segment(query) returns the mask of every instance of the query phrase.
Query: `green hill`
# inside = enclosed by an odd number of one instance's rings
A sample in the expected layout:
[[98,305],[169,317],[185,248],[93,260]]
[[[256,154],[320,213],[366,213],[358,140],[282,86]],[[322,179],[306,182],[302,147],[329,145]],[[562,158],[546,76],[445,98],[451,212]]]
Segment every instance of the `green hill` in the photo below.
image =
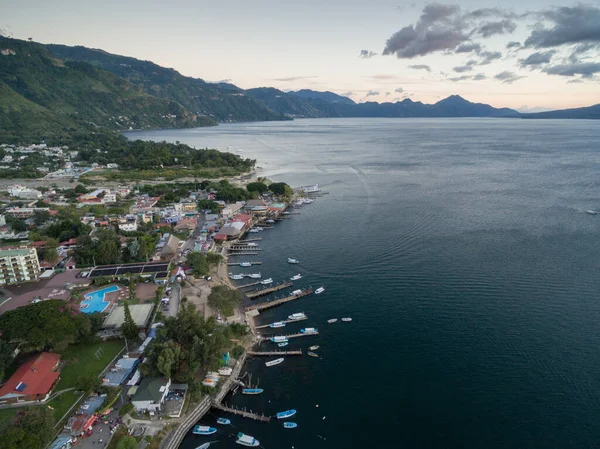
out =
[[65,60],[82,61],[117,75],[140,87],[147,93],[160,98],[176,101],[192,112],[209,116],[220,122],[243,121],[258,121],[279,120],[286,119],[282,115],[272,111],[237,87],[228,83],[213,84],[197,78],[187,77],[173,69],[162,67],[152,62],[113,54],[101,50],[88,48],[80,46],[73,47],[62,45],[46,45],[58,57]]
[[82,62],[66,62],[56,58],[44,45],[0,36],[0,141],[28,141],[80,131],[206,126],[216,124],[212,119],[191,113],[175,101],[160,99],[147,94],[142,89],[115,75]]

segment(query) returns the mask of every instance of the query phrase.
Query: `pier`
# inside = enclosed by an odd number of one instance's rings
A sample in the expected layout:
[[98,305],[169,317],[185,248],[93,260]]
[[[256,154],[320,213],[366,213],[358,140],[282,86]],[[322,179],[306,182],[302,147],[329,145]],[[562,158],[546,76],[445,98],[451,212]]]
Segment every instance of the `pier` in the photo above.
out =
[[[306,320],[309,318],[307,317],[303,317],[303,318],[292,320],[285,320],[280,322],[285,323],[287,323],[285,324],[301,321]],[[269,328],[270,326],[270,324],[265,324],[267,325],[255,326],[255,329]],[[274,327],[273,329],[275,329]]]
[[246,296],[250,299],[251,299],[266,295],[279,290],[293,286],[293,282],[285,282],[285,283],[266,288],[246,293]]
[[258,414],[253,412],[226,406],[216,402],[213,402],[212,405],[213,407],[225,412],[252,419],[258,421],[266,422],[270,422],[271,418],[262,414]]
[[[253,255],[257,255],[260,253],[256,252],[238,251],[234,251],[236,252],[231,252],[227,255],[228,257],[239,256]],[[230,251],[232,251],[231,249]]]
[[[254,261],[252,262],[244,262],[246,263],[252,265],[250,266],[256,265],[260,265],[263,263],[260,261]],[[240,265],[239,261],[238,263],[227,263],[227,266],[240,266]],[[243,266],[242,268],[244,268]]]
[[265,250],[254,246],[248,246],[244,245],[240,246],[237,245],[229,247],[229,251],[248,251],[246,250],[253,251],[263,251]]
[[246,311],[259,310],[267,309],[273,307],[295,300],[313,293],[312,288],[308,288],[297,294],[269,301],[263,302],[258,304],[254,304],[246,308]]
[[[278,335],[276,336],[283,337],[289,339],[308,336],[316,335],[320,335],[318,331],[313,331],[315,332],[304,333],[300,333],[284,335]],[[272,337],[266,336],[261,336],[260,338],[260,342],[266,341],[270,339]],[[248,354],[251,355],[250,351]]]
[[262,238],[253,238],[251,239],[246,239],[238,242],[237,244],[244,244],[246,242],[250,243],[251,242],[257,242],[262,240]]
[[246,353],[250,356],[282,356],[301,355],[303,354],[301,350],[296,350],[292,351],[249,351]]
[[258,282],[249,283],[237,286],[238,289],[250,287],[255,286],[261,284],[261,281],[256,281]]

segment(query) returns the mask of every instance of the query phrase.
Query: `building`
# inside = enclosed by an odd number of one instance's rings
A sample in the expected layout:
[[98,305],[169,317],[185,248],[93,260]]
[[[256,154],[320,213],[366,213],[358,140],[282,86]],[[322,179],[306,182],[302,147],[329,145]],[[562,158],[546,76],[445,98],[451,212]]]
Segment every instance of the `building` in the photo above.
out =
[[18,185],[13,185],[8,188],[8,192],[10,196],[22,199],[34,199],[32,200],[40,199],[42,196],[41,192],[37,190]]
[[[141,329],[145,329],[150,319],[154,305],[150,303],[146,304],[142,304],[130,305],[129,308],[133,319],[137,327]],[[124,306],[116,306],[110,313],[103,323],[103,329],[120,329],[123,324],[125,319],[124,314]]]
[[131,401],[137,412],[157,412],[162,410],[162,406],[168,393],[171,382],[170,380],[163,377],[144,377],[138,387]]
[[221,209],[220,213],[222,217],[227,219],[231,217],[241,210],[245,205],[245,203],[243,202],[235,202],[237,203],[227,205],[227,206],[222,209]]
[[233,240],[239,238],[249,227],[251,223],[252,218],[250,215],[242,214],[237,214],[232,221],[223,225],[219,231],[213,238],[218,241]]
[[159,255],[161,260],[170,260],[175,257],[179,249],[181,240],[174,236],[170,235],[164,246],[160,250]]
[[126,356],[118,360],[109,370],[104,376],[102,380],[103,385],[113,387],[120,386],[127,378],[136,368],[139,362],[139,357],[130,357]]
[[5,214],[9,215],[16,218],[25,218],[32,217],[36,212],[40,211],[44,211],[49,212],[49,208],[37,207],[26,207],[28,208],[20,207],[22,208],[16,207],[5,210]]
[[27,247],[5,247],[0,250],[0,286],[35,280],[38,279],[40,272],[40,265],[35,248]]
[[181,208],[182,212],[196,212],[197,208],[197,204],[194,202],[189,202],[185,203],[181,203]]
[[16,372],[12,375],[0,389],[0,404],[12,403],[28,401],[42,401],[47,399],[59,378],[60,354],[42,352],[30,359],[18,368]]

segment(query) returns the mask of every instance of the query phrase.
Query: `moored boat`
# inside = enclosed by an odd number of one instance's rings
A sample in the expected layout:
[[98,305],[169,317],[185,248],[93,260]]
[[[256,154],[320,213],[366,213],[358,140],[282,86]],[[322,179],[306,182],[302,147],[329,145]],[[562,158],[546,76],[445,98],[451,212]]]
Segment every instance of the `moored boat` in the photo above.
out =
[[289,258],[287,259],[288,263],[293,264],[299,264],[299,261],[297,259],[291,258]]
[[273,336],[275,337],[271,337],[270,340],[271,342],[276,343],[288,342],[288,340],[286,336]]
[[268,367],[274,366],[280,364],[284,361],[284,358],[277,358],[279,359],[275,359],[267,362],[264,364]]
[[278,347],[284,347],[288,345],[289,344],[286,340],[285,342],[282,342],[278,343]]
[[310,345],[309,350],[314,351],[319,349],[321,347],[318,345],[313,345],[315,346],[311,346]]
[[259,282],[264,285],[265,285],[273,283],[273,279],[271,278],[267,278],[269,279],[266,279],[262,281]]
[[291,277],[290,276],[290,280],[295,281],[293,280],[298,280],[302,278],[302,275],[301,274],[297,274],[295,275]]
[[309,334],[316,333],[319,331],[315,328],[311,328],[313,327],[309,328],[304,328],[299,331],[304,334]]
[[230,279],[236,280],[240,280],[244,278],[244,276],[240,274],[230,274]]
[[322,286],[320,287],[315,290],[315,294],[319,294],[323,292],[326,289]]
[[217,421],[218,424],[225,425],[230,425],[231,423],[232,422],[228,419],[224,418],[218,418]]
[[250,267],[253,265],[249,262],[242,262],[238,265],[241,267]]
[[217,432],[217,428],[207,426],[195,425],[192,432],[197,435],[209,435],[213,434]]
[[271,219],[268,219],[264,221],[268,224],[272,224],[275,223],[275,220]]
[[315,353],[311,351],[308,351],[307,354],[312,357],[318,358],[319,357],[318,354]]
[[289,410],[277,413],[276,416],[277,419],[285,419],[287,418],[295,415],[297,411],[294,409],[290,409],[292,410]]
[[212,442],[209,442],[205,443],[195,449],[208,449],[210,447],[211,443]]
[[346,317],[344,318],[342,318],[341,321],[346,322],[351,322],[352,320],[352,318]]
[[242,390],[242,394],[251,395],[257,395],[263,393],[264,390],[260,388],[245,388]]
[[295,313],[291,315],[288,316],[288,319],[292,321],[304,319],[306,318],[306,315],[302,312],[298,313]]
[[269,327],[274,328],[285,327],[286,323],[284,322],[275,322],[270,324],[269,323]]
[[226,376],[232,375],[231,374],[233,370],[231,367],[223,367],[218,370],[219,375]]
[[289,429],[298,427],[297,423],[291,422],[285,422],[283,427]]
[[591,215],[597,215],[598,212],[594,210],[586,210],[586,214],[587,213]]
[[246,446],[253,447],[259,446],[260,442],[253,437],[240,432],[239,434],[238,432],[236,443]]
[[248,232],[253,233],[257,233],[260,231],[257,229],[253,228],[248,231]]
[[255,279],[259,279],[263,276],[259,273],[251,273],[253,274],[249,274],[248,277],[251,278]]
[[334,323],[338,321],[338,319],[336,318],[332,318],[334,319],[328,319],[327,322],[331,324],[332,323]]

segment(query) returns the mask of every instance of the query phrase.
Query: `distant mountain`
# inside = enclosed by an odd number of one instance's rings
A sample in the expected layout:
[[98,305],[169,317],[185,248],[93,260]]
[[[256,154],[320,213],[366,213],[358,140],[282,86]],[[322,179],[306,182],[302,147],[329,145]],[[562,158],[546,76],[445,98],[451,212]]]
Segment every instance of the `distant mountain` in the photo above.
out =
[[542,112],[536,113],[526,113],[519,115],[523,118],[544,119],[600,119],[600,104],[587,107]]
[[303,89],[301,90],[288,92],[305,99],[312,99],[321,100],[330,103],[337,103],[351,105],[355,105],[356,103],[348,97],[342,96],[328,91],[324,92],[316,91],[308,89]]
[[277,113],[291,117],[304,118],[317,118],[330,116],[319,108],[315,107],[308,101],[293,94],[284,92],[280,90],[270,87],[261,87],[249,89],[245,91],[248,95],[264,104],[268,108]]
[[50,44],[46,46],[58,57],[66,60],[83,61],[119,76],[140,87],[147,93],[156,97],[175,101],[194,113],[208,116],[220,122],[243,121],[264,121],[285,119],[280,115],[275,113],[245,94],[243,90],[229,83],[209,83],[201,79],[184,76],[172,68],[164,68],[152,62],[129,57],[112,54],[101,50],[78,46],[74,47]]
[[7,141],[26,139],[38,139],[60,133],[69,133],[82,130],[115,130],[203,126],[216,124],[211,118],[196,116],[176,102],[153,97],[127,81],[111,73],[97,69],[86,63],[61,61],[41,44],[0,37],[0,140]]

